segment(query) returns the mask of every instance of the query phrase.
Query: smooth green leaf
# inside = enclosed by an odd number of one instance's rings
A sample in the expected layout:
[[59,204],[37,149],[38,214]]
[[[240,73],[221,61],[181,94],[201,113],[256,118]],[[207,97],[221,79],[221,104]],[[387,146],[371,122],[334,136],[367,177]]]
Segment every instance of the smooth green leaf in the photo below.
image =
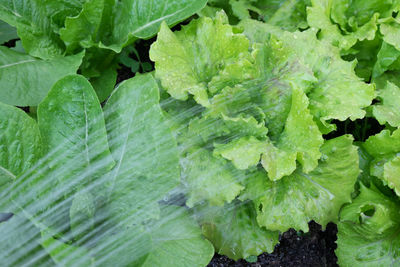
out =
[[111,202],[114,219],[123,223],[130,223],[134,220],[158,217],[158,206],[156,202],[162,199],[167,192],[171,190],[179,184],[180,175],[178,153],[177,147],[168,124],[162,113],[159,103],[159,96],[158,85],[150,74],[138,75],[134,78],[125,81],[118,86],[107,102],[104,109],[109,142],[113,157],[117,163],[111,175],[112,189]]
[[7,207],[10,195],[9,187],[12,182],[16,180],[19,176],[33,168],[42,155],[41,138],[38,127],[36,122],[23,111],[15,107],[0,103],[0,188],[1,202],[0,207],[1,211],[6,212],[11,210],[2,210]]
[[89,80],[91,83],[101,103],[107,99],[113,91],[116,84],[117,76],[117,71],[115,67],[111,66],[111,67],[107,68],[97,77],[93,77]]
[[176,266],[180,267],[193,266],[206,266],[214,254],[214,250],[211,244],[201,236],[201,231],[196,222],[190,217],[188,212],[183,207],[166,206],[161,209],[160,220],[155,222],[150,225],[148,230],[141,232],[133,228],[129,228],[123,232],[119,232],[100,243],[96,259],[96,264],[100,266],[108,266],[112,265],[123,266],[139,266],[143,267],[162,266]]
[[77,54],[72,56],[56,58],[49,60],[42,60],[17,52],[5,47],[0,47],[0,75],[2,78],[0,82],[0,98],[3,103],[20,106],[37,106],[56,82],[61,78],[76,73],[82,61],[83,53]]
[[196,13],[204,7],[207,1],[205,0],[165,0],[161,1],[155,0],[123,0],[117,2],[114,7],[115,13],[113,14],[112,29],[111,36],[108,38],[103,38],[103,45],[119,53],[123,47],[127,45],[132,39],[136,38],[147,39],[155,35],[158,31],[160,26],[163,21],[169,25],[173,25]]
[[0,44],[2,44],[9,41],[14,39],[18,39],[18,36],[15,28],[11,26],[3,21],[0,20]]
[[[38,168],[38,174],[30,178],[32,185],[24,189],[29,191],[29,196],[37,199],[39,205],[31,205],[28,197],[20,196],[18,202],[22,208],[26,208],[34,216],[46,209],[48,213],[45,217],[46,223],[57,231],[69,226],[65,224],[65,219],[69,217],[73,197],[80,191],[86,194],[90,192],[95,196],[106,194],[101,190],[104,186],[102,176],[112,169],[114,163],[108,146],[107,135],[103,115],[99,101],[91,85],[83,76],[72,75],[59,80],[52,88],[45,99],[40,103],[37,113],[39,126],[46,155],[43,162]],[[56,195],[53,191],[54,187],[59,191]],[[56,208],[58,212],[50,212]],[[89,202],[84,205],[91,205]]]

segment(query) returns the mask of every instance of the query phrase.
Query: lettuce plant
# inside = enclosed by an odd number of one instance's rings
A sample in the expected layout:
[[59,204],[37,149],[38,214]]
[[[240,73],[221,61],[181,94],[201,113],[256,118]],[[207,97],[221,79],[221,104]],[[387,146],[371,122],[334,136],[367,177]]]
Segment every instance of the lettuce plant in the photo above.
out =
[[[188,197],[186,204],[190,207],[198,207],[203,230],[219,252],[236,259],[258,254],[265,249],[265,238],[269,239],[269,252],[278,239],[275,231],[285,231],[291,228],[308,232],[308,223],[311,219],[325,226],[330,221],[336,221],[340,207],[351,200],[350,196],[359,173],[357,149],[352,144],[352,139],[349,135],[326,141],[322,135],[333,130],[332,119],[362,118],[365,114],[364,108],[370,104],[374,96],[374,86],[366,84],[354,74],[354,65],[341,59],[339,51],[328,43],[317,41],[314,30],[292,33],[283,31],[272,26],[245,20],[236,28],[229,26],[225,13],[217,13],[215,19],[203,17],[190,23],[179,31],[173,32],[164,23],[150,51],[150,57],[155,63],[155,73],[165,91],[180,102],[167,103],[163,109],[174,118],[174,114],[189,113],[187,117],[176,120],[176,134],[181,153],[182,178]],[[250,221],[258,235],[250,242],[246,242],[245,237],[237,234],[231,242],[228,225],[244,225]],[[223,218],[211,216],[214,212]]]

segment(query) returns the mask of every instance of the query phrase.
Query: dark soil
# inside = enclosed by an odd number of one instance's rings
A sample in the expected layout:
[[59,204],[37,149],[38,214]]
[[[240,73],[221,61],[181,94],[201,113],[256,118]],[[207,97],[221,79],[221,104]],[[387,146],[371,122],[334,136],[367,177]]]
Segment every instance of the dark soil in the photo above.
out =
[[330,267],[337,266],[337,259],[334,253],[336,246],[336,238],[337,228],[335,224],[329,223],[325,231],[321,231],[321,226],[312,221],[309,225],[310,231],[305,234],[290,230],[281,235],[280,242],[275,248],[274,252],[270,254],[265,253],[258,256],[257,262],[251,263],[244,260],[240,260],[236,262],[224,256],[216,254],[208,266],[209,267],[240,267],[244,266],[255,267],[265,266],[288,267],[318,267],[323,266]]

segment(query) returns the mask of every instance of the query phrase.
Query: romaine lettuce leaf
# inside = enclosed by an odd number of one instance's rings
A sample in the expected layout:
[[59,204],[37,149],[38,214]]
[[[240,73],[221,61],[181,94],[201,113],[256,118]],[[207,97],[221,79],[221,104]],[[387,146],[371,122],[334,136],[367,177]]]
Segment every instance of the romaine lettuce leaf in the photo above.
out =
[[0,103],[0,188],[0,212],[10,212],[15,210],[10,206],[10,199],[11,195],[10,188],[11,184],[17,180],[25,172],[27,172],[34,167],[37,162],[42,156],[42,140],[37,123],[25,113],[21,110],[15,107]]
[[159,105],[159,97],[158,86],[151,74],[139,75],[120,84],[114,91],[104,107],[104,111],[109,143],[116,165],[109,178],[112,193],[110,198],[113,221],[124,224],[132,224],[138,220],[146,220],[150,218],[158,218],[159,214],[157,201],[161,200],[166,193],[178,185],[180,180],[180,174],[178,152],[175,140]]
[[82,61],[83,53],[81,53],[71,56],[54,58],[49,60],[42,60],[13,50],[2,46],[0,49],[0,75],[2,78],[0,82],[0,98],[1,102],[12,105],[23,106],[37,106],[47,94],[56,81],[68,75],[75,74],[79,67]]

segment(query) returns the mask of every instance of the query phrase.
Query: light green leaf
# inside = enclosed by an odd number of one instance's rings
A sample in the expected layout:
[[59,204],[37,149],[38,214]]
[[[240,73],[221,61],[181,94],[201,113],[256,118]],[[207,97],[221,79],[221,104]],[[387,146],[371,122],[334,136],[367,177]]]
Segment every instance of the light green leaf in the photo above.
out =
[[283,1],[275,0],[266,0],[262,1],[258,1],[264,3],[263,9],[265,13],[269,12],[268,7],[276,3],[279,3],[279,7],[273,15],[268,18],[265,15],[264,21],[269,24],[280,27],[281,29],[289,31],[295,31],[299,29],[304,29],[308,27],[307,20],[307,16],[306,12],[307,8],[312,2],[309,0],[287,0]]
[[[238,71],[249,64],[250,57],[248,40],[243,34],[233,34],[231,25],[227,25],[227,19],[225,13],[219,13],[215,20],[205,17],[192,21],[188,26],[184,26],[181,31],[173,32],[163,23],[156,42],[152,46],[150,52],[150,58],[156,63],[156,77],[160,79],[163,86],[173,98],[182,100],[186,100],[189,94],[193,95],[196,102],[204,106],[209,106],[209,102],[208,98],[210,93],[215,93],[226,86],[235,84],[238,81],[252,78],[250,73],[243,71]],[[237,76],[230,75],[237,72]]]
[[399,102],[400,104],[400,88],[394,84],[389,81],[384,89],[378,90],[378,97],[381,101],[373,106],[373,113],[374,117],[378,120],[380,124],[384,125],[386,122],[394,127],[399,127],[400,125]]
[[374,78],[376,78],[383,74],[385,71],[394,69],[394,66],[396,66],[400,56],[400,51],[393,46],[383,41],[383,42],[379,51],[376,57],[377,57],[376,61],[374,65],[372,76]]
[[272,253],[276,244],[279,242],[279,232],[275,231],[270,231],[260,227],[257,223],[256,216],[257,215],[252,203],[236,201],[222,207],[213,207],[207,206],[199,208],[196,213],[202,226],[202,230],[205,237],[211,241],[214,245],[218,254],[224,255],[234,260],[243,259],[252,256],[257,256],[264,252]]
[[261,172],[257,172],[246,180],[246,188],[240,199],[250,199],[254,202],[257,212],[257,221],[259,225],[271,230],[278,230],[283,232],[291,228],[298,230],[308,231],[308,221],[313,220],[320,224],[324,227],[328,222],[336,222],[338,218],[338,214],[340,209],[343,204],[351,201],[351,194],[354,189],[354,185],[360,172],[358,168],[358,153],[356,147],[351,144],[353,140],[351,136],[343,136],[325,142],[321,149],[322,156],[317,167],[307,175],[298,169],[292,175],[284,177],[276,182],[270,181],[265,173]]
[[262,156],[261,162],[264,169],[267,171],[269,179],[273,181],[278,180],[285,176],[292,174],[296,169],[296,165],[297,151],[289,151],[284,149],[280,149],[275,146],[271,143],[269,143],[266,148]]
[[[289,42],[296,43],[295,50],[297,55],[305,61],[305,63],[311,67],[318,81],[314,88],[309,95],[310,103],[310,110],[314,116],[322,120],[337,119],[342,121],[348,118],[353,120],[364,117],[365,113],[364,108],[370,105],[374,96],[374,85],[366,84],[357,77],[354,71],[355,64],[342,60],[338,50],[330,46],[326,43],[319,41],[315,38],[315,32],[311,31],[302,32],[298,32],[291,35],[287,33],[283,37],[289,45]],[[312,56],[310,56],[309,49],[313,50]]]
[[[368,40],[373,40],[378,27],[377,26],[377,21],[379,14],[376,14],[381,10],[375,6],[380,5],[379,1],[368,1],[368,4],[364,1],[354,1],[342,0],[338,1],[322,0],[312,0],[312,7],[307,8],[307,20],[310,26],[320,30],[319,35],[320,38],[345,51],[350,49],[357,41]],[[392,0],[383,0],[387,2]],[[382,5],[385,6],[386,2]]]
[[245,137],[234,140],[226,144],[214,144],[215,148],[213,152],[214,156],[221,156],[226,159],[232,161],[233,164],[237,169],[242,170],[248,169],[249,167],[257,165],[259,163],[261,155],[266,150],[266,146],[265,142],[259,140],[251,136],[252,137]]
[[285,128],[278,142],[278,147],[290,151],[295,151],[297,154],[297,159],[302,166],[303,172],[308,173],[316,167],[321,154],[319,150],[323,143],[323,139],[318,127],[313,120],[313,118],[308,109],[308,100],[305,94],[298,88],[294,87],[292,93],[292,104],[291,109],[286,121]]
[[186,157],[182,162],[182,164],[184,183],[187,187],[188,199],[186,203],[189,207],[193,207],[197,203],[207,200],[211,205],[220,206],[224,205],[225,202],[229,203],[237,196],[244,187],[239,182],[244,175],[242,171],[237,170],[222,158],[216,158],[211,153],[204,149],[194,149]]
[[18,36],[15,28],[4,22],[5,21],[0,20],[0,44],[2,44],[9,41],[14,39],[18,39]]
[[379,178],[387,185],[391,188],[395,190],[396,194],[400,195],[400,171],[399,173],[400,165],[398,153],[400,152],[400,130],[398,129],[392,133],[388,130],[384,130],[378,134],[373,136],[369,137],[363,145],[364,149],[374,158],[371,165],[371,174]]
[[241,22],[241,27],[244,28],[244,33],[254,42],[265,41],[266,35],[270,34],[274,35],[283,42],[286,49],[292,50],[298,60],[310,68],[315,76],[316,80],[307,93],[310,104],[309,108],[314,118],[321,120],[322,124],[328,123],[330,119],[335,119],[343,121],[349,118],[353,120],[364,117],[365,113],[364,108],[370,105],[374,96],[374,85],[364,83],[354,72],[355,63],[347,62],[342,59],[338,49],[323,41],[319,41],[316,37],[316,32],[312,30],[291,33],[287,32],[283,32],[278,29],[257,21],[248,20]]
[[159,103],[159,92],[158,85],[150,74],[139,75],[120,84],[107,102],[104,109],[109,142],[113,157],[117,163],[110,178],[113,192],[110,200],[115,220],[132,224],[132,220],[146,220],[148,216],[151,218],[158,217],[158,208],[157,201],[161,200],[167,192],[171,190],[179,184],[180,176],[178,150],[170,128],[162,113]]
[[335,252],[338,258],[338,264],[341,266],[366,266],[371,267],[380,266],[384,267],[389,266],[397,266],[400,261],[398,251],[400,247],[400,205],[398,200],[384,195],[375,188],[367,188],[361,184],[361,193],[353,202],[342,209],[338,226],[338,233],[337,248]]
[[57,80],[68,75],[76,73],[82,61],[83,53],[71,56],[56,58],[49,60],[42,60],[17,52],[5,47],[0,47],[0,75],[2,78],[0,82],[0,98],[3,103],[20,106],[37,106],[46,95]]
[[400,50],[400,40],[399,36],[400,32],[400,20],[392,17],[389,18],[385,19],[384,19],[380,21],[380,31],[383,35],[383,40],[387,43],[393,46],[398,50]]
[[3,210],[8,208],[10,193],[8,190],[11,183],[17,179],[17,177],[28,171],[39,160],[42,155],[41,139],[37,123],[25,113],[25,112],[18,108],[0,103],[0,186],[0,194],[1,198],[0,205],[0,212],[7,212],[12,210]]

